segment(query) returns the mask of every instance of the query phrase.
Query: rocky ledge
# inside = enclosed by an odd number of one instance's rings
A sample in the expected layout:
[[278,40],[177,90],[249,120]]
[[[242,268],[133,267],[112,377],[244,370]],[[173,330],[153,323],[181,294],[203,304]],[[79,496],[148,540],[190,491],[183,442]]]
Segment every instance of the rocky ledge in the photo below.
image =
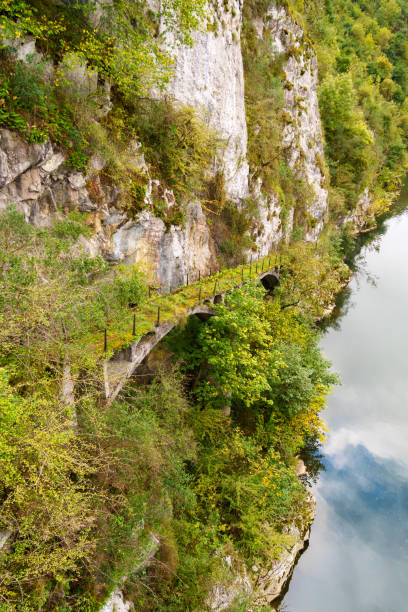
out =
[[15,205],[18,211],[24,214],[26,220],[36,226],[50,226],[55,219],[76,210],[85,213],[87,224],[91,231],[91,238],[81,236],[79,241],[81,248],[91,256],[100,255],[112,263],[135,264],[139,263],[165,287],[175,287],[186,283],[187,274],[197,274],[199,269],[204,276],[218,267],[209,227],[199,201],[186,202],[184,225],[167,227],[163,219],[155,216],[152,204],[155,190],[160,191],[165,209],[171,209],[175,203],[174,194],[169,190],[162,188],[159,182],[150,177],[138,142],[134,142],[129,154],[129,164],[140,172],[145,174],[147,184],[143,210],[131,217],[121,207],[121,191],[118,185],[105,185],[99,176],[107,162],[97,155],[91,159],[87,173],[75,171],[67,165],[65,154],[49,141],[39,144],[26,142],[15,132],[0,128],[0,212],[8,205]]
[[[261,567],[255,566],[248,568],[243,560],[236,555],[231,555],[223,558],[227,579],[213,587],[207,604],[209,609],[215,612],[219,612],[230,609],[233,603],[245,599],[250,607],[246,608],[251,611],[251,605],[257,608],[271,605],[283,592],[292,574],[298,558],[309,542],[311,526],[314,520],[316,502],[313,495],[309,492],[309,510],[307,518],[295,522],[286,529],[286,533],[290,538],[291,544],[284,550],[279,559],[274,559],[266,566]],[[303,461],[299,460],[296,473],[301,477],[306,471]]]

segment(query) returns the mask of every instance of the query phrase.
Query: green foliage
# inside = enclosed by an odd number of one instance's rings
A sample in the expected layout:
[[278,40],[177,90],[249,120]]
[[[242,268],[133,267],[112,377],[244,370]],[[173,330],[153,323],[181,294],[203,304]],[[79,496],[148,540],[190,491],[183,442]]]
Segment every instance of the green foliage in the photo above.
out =
[[[142,208],[143,199],[134,176],[127,149],[133,136],[146,136],[148,156],[165,181],[181,196],[199,190],[211,156],[218,145],[192,109],[174,108],[165,103],[149,104],[141,98],[154,87],[163,88],[172,74],[172,59],[168,41],[191,43],[191,31],[198,28],[206,15],[204,0],[167,0],[161,3],[159,13],[146,9],[146,3],[138,0],[130,3],[118,0],[113,4],[105,4],[100,19],[94,15],[94,7],[86,3],[63,3],[57,6],[47,0],[20,1],[16,3],[7,1],[2,8],[0,19],[0,126],[18,130],[29,142],[43,142],[49,138],[68,151],[67,162],[78,171],[86,169],[89,156],[95,150],[104,155],[111,167],[112,178],[123,185],[123,205],[132,215]],[[117,106],[112,113],[126,104],[126,113],[131,115],[116,142],[108,119],[103,126],[94,120],[103,102],[103,91],[76,85],[74,74],[78,69],[89,76],[91,82],[96,75],[99,81],[109,81]],[[13,60],[12,53],[1,44],[4,39],[17,41],[28,34],[34,36],[37,45],[55,65],[51,70],[49,64],[32,62],[28,67],[22,62]],[[182,211],[177,208],[164,218],[168,226],[183,223]],[[97,28],[90,25],[98,20]],[[167,42],[164,52],[163,37]]]
[[[282,140],[282,134],[290,118],[284,109],[284,89],[290,86],[284,71],[284,65],[287,58],[286,54],[277,54],[273,47],[273,38],[266,28],[262,38],[258,36],[252,18],[265,12],[270,2],[250,2],[244,5],[243,47],[245,75],[245,97],[248,132],[248,156],[253,180],[261,179],[262,192],[268,196],[279,197],[282,224],[285,232],[289,210],[293,208],[295,212],[295,221],[305,227],[308,221],[306,211],[314,194],[307,183],[299,177],[299,173],[292,169],[288,164]],[[325,169],[323,164],[323,175]]]
[[[277,4],[284,6],[294,19],[305,31],[317,54],[320,82],[319,94],[321,115],[326,135],[326,157],[330,172],[329,178],[323,159],[320,165],[330,187],[331,212],[334,219],[344,218],[350,210],[354,209],[361,194],[368,187],[373,197],[372,213],[379,214],[386,210],[400,185],[400,176],[404,174],[407,161],[407,143],[404,119],[408,93],[408,73],[406,36],[408,31],[407,8],[404,0],[387,3],[334,0],[329,2],[310,2],[283,0]],[[283,111],[283,90],[290,87],[285,78],[284,65],[287,57],[278,55],[272,48],[268,29],[264,28],[262,39],[258,37],[253,21],[255,17],[263,17],[271,4],[268,0],[249,0],[244,6],[243,44],[246,90],[246,103],[249,143],[248,154],[251,171],[255,179],[262,178],[262,191],[267,194],[279,194],[283,226],[290,208],[295,209],[295,224],[309,230],[311,221],[306,212],[311,194],[306,184],[298,181],[295,173],[288,177],[286,156],[281,144],[281,134],[289,118]],[[297,60],[300,51],[307,56],[307,49],[291,48],[288,55]]]
[[[94,552],[94,542],[90,534],[94,526],[95,493],[89,479],[94,471],[90,457],[90,449],[74,432],[72,425],[72,410],[56,398],[40,392],[40,385],[25,398],[8,384],[8,371],[0,367],[0,496],[1,502],[0,529],[10,530],[10,539],[0,558],[0,567],[2,578],[0,588],[1,600],[9,604],[8,610],[14,609],[13,603],[21,601],[21,593],[25,593],[24,603],[32,609],[42,605],[69,581],[69,575],[74,576],[85,561],[90,561]],[[53,576],[53,582],[47,582]]]
[[[168,425],[163,429],[157,424],[161,452],[167,448],[166,428],[170,426],[181,442],[180,453],[187,461],[183,469],[185,477],[172,482],[167,494],[172,501],[173,517],[163,536],[165,544],[164,551],[144,577],[133,578],[127,588],[132,600],[142,609],[199,609],[211,585],[221,579],[219,555],[236,549],[251,562],[266,563],[292,544],[292,538],[285,533],[285,526],[308,512],[304,489],[295,474],[293,458],[307,435],[320,433],[323,429],[318,414],[324,404],[326,391],[337,379],[328,372],[328,365],[318,351],[316,334],[298,313],[281,308],[279,301],[264,301],[264,291],[249,285],[247,293],[232,292],[226,305],[218,306],[218,316],[203,324],[192,317],[185,328],[174,331],[166,344],[182,358],[182,369],[188,374],[190,407],[185,410],[186,420],[175,419],[168,407],[176,404],[173,379],[167,384],[165,394],[153,400],[157,383],[153,383],[153,396],[140,391],[128,398],[134,414],[135,405],[156,406]],[[226,402],[231,404],[232,411],[229,417],[223,409]],[[146,450],[141,454],[152,466],[152,460]],[[141,434],[132,434],[133,445]],[[150,435],[145,432],[142,439],[149,440]],[[182,490],[181,504],[177,501]],[[173,456],[172,465],[177,464]]]
[[352,82],[350,75],[344,75],[331,79],[326,79],[323,83],[320,90],[320,105],[325,127],[329,166],[331,174],[332,184],[344,193],[345,200],[352,206],[355,202],[355,195],[363,192],[365,188],[369,183],[370,176],[376,163],[375,146],[373,138],[365,121],[362,111],[358,109]]
[[[177,371],[160,372],[150,386],[129,388],[110,408],[100,403],[100,330],[108,325],[110,348],[122,346],[132,339],[129,308],[137,304],[137,335],[153,328],[157,304],[148,304],[141,273],[133,267],[110,269],[101,258],[89,258],[75,242],[88,231],[79,214],[60,220],[50,229],[31,228],[13,207],[0,214],[0,471],[1,527],[13,533],[0,561],[3,580],[0,593],[9,609],[94,610],[124,575],[129,576],[126,587],[137,610],[200,610],[213,583],[222,576],[220,557],[235,549],[251,563],[276,558],[292,543],[284,528],[307,514],[305,492],[294,472],[295,457],[308,435],[321,436],[324,428],[318,414],[335,379],[318,349],[318,335],[309,320],[322,317],[349,274],[341,259],[354,242],[347,230],[327,232],[315,248],[300,241],[311,192],[289,167],[279,142],[287,118],[282,111],[285,77],[282,68],[285,57],[273,56],[268,35],[260,42],[249,19],[264,14],[270,1],[250,0],[245,4],[244,51],[250,165],[255,179],[261,177],[265,193],[279,195],[283,225],[291,207],[296,209],[294,230],[281,285],[272,301],[258,285],[247,284],[244,291],[232,291],[214,318],[203,324],[194,318],[170,336],[167,345],[181,361],[182,377]],[[20,131],[31,143],[51,138],[69,152],[69,164],[81,171],[95,149],[109,162],[100,179],[122,183],[124,207],[133,215],[145,206],[146,176],[129,162],[131,139],[140,138],[149,165],[178,196],[174,206],[165,207],[162,187],[153,192],[152,209],[168,226],[183,222],[181,203],[194,194],[220,219],[212,226],[225,260],[237,263],[250,245],[254,211],[249,200],[239,210],[226,200],[223,173],[210,180],[211,161],[222,144],[192,109],[160,101],[138,99],[153,85],[163,87],[171,73],[171,60],[161,47],[163,29],[185,42],[202,17],[203,2],[168,0],[157,15],[146,11],[143,3],[118,1],[95,30],[89,24],[85,6],[56,6],[46,0],[6,2],[1,10],[0,27],[9,38],[31,33],[58,66],[55,80],[50,84],[41,65],[24,66],[3,53],[0,68],[0,125]],[[308,18],[309,30],[317,46],[321,77],[320,98],[336,213],[344,214],[365,187],[375,188],[377,211],[385,205],[384,189],[393,189],[405,162],[408,128],[405,3],[342,2],[304,3],[300,0],[282,3]],[[70,96],[64,64],[71,55],[113,83],[114,109],[99,123],[92,121],[95,100],[80,104],[75,93]],[[163,321],[180,316],[197,300],[199,286],[190,286],[161,301]],[[68,406],[60,397],[67,364],[76,383],[76,395]],[[216,275],[220,292],[242,282],[240,269]],[[153,533],[160,539],[160,550],[147,568]],[[202,298],[214,291],[214,278],[201,282]]]
[[391,199],[389,195],[400,187],[399,176],[405,172],[407,157],[405,136],[402,129],[405,101],[408,95],[406,39],[408,27],[406,2],[393,0],[387,3],[332,0],[323,7],[309,2],[305,10],[306,22],[309,34],[315,43],[321,80],[320,95],[320,105],[327,143],[326,152],[331,174],[333,211],[335,217],[355,207],[358,197],[367,186],[374,197],[373,212],[380,213],[388,207]]
[[111,463],[110,469],[99,472],[98,486],[102,495],[110,500],[111,512],[107,513],[104,504],[101,510],[102,523],[98,526],[101,534],[98,543],[99,570],[102,576],[94,576],[104,582],[107,575],[112,585],[144,562],[149,552],[149,534],[152,530],[160,532],[165,526],[166,518],[172,511],[177,515],[186,511],[194,501],[193,494],[189,488],[191,479],[185,470],[184,463],[195,458],[195,442],[187,420],[190,409],[182,389],[180,376],[176,371],[160,373],[149,387],[131,388],[127,397],[106,410],[95,422],[88,421],[89,432],[101,439],[102,453]]
[[314,320],[321,319],[333,305],[334,297],[349,279],[350,271],[342,259],[347,247],[347,241],[350,240],[345,229],[336,247],[327,244],[327,235],[323,234],[317,247],[309,243],[298,241],[291,246],[285,261],[285,268],[282,275],[282,283],[281,290],[284,296],[286,304],[295,304],[307,316],[312,316]]
[[222,262],[228,266],[234,266],[238,265],[247,259],[247,252],[253,245],[252,235],[258,212],[256,204],[250,197],[242,201],[241,206],[238,208],[234,202],[227,201],[222,209],[216,214],[211,217],[212,225],[212,233],[219,250],[219,255]]
[[251,9],[250,5],[245,5],[244,10],[243,48],[245,75],[245,94],[248,135],[248,155],[250,166],[256,177],[261,176],[263,187],[267,193],[277,189],[279,185],[278,172],[279,164],[283,156],[281,145],[281,135],[285,122],[283,110],[283,85],[284,77],[282,67],[285,57],[273,55],[270,38],[265,33],[265,39],[259,40],[254,25],[250,19]]
[[182,199],[188,194],[194,194],[198,195],[203,191],[206,181],[209,177],[210,165],[217,150],[221,147],[222,143],[212,131],[208,128],[195,109],[185,106],[172,104],[166,100],[157,101],[153,100],[145,100],[136,105],[132,114],[134,129],[143,143],[147,159],[169,187],[173,189],[177,197]]
[[[141,300],[140,315],[156,311],[155,305],[144,304],[145,291],[139,274],[132,267],[111,269],[99,258],[91,258],[80,252],[75,241],[87,230],[79,213],[59,219],[51,229],[32,228],[13,207],[0,214],[1,321],[0,380],[1,427],[0,446],[2,509],[0,527],[13,531],[6,552],[0,560],[5,578],[1,593],[10,610],[30,609],[94,611],[125,574],[127,594],[138,609],[200,609],[212,585],[223,577],[221,556],[236,549],[251,562],[276,558],[292,543],[284,528],[308,513],[304,490],[295,473],[294,458],[308,435],[320,435],[323,428],[319,416],[329,387],[335,381],[317,347],[318,336],[304,318],[312,309],[306,298],[297,311],[284,308],[295,291],[288,277],[277,300],[265,299],[264,289],[248,283],[245,291],[231,291],[226,304],[217,306],[219,315],[202,324],[192,317],[183,331],[178,328],[168,343],[182,360],[183,377],[178,371],[159,371],[150,386],[128,386],[117,402],[107,407],[100,400],[98,352],[89,347],[93,332],[109,323],[109,339],[122,328],[130,304]],[[325,261],[309,285],[300,276],[295,283],[310,293],[314,308],[318,301],[313,293],[335,287],[323,278],[330,273]],[[176,307],[183,313],[197,298],[197,287],[189,286],[167,300],[172,318]],[[219,291],[240,283],[240,269],[218,274]],[[61,395],[68,373],[76,385],[75,397]],[[202,282],[202,297],[214,288],[214,279]],[[160,549],[153,559],[155,544],[152,534],[160,540]],[[318,251],[310,265],[315,271],[321,255]],[[242,270],[249,279],[248,266]]]
[[145,290],[139,272],[133,267],[118,267],[111,274],[106,263],[101,257],[91,258],[73,245],[81,234],[87,235],[89,231],[79,213],[61,219],[48,229],[34,229],[24,221],[24,217],[11,207],[1,213],[0,222],[1,316],[1,358],[7,356],[15,363],[16,372],[24,373],[27,368],[43,373],[50,367],[60,374],[63,359],[73,359],[85,365],[90,358],[83,349],[85,339],[89,333],[102,329],[110,322],[123,320],[126,315],[130,320],[128,306],[144,300]]
[[260,17],[264,15],[271,6],[272,4],[272,0],[249,0],[246,4],[247,17],[252,18]]
[[48,20],[45,14],[41,15],[31,3],[24,0],[4,0],[2,4],[2,13],[0,19],[0,42],[4,40],[13,40],[18,39],[27,34],[32,35],[35,39],[43,40],[49,37],[59,37],[66,29],[64,25],[58,20]]
[[71,108],[67,103],[47,81],[44,74],[44,63],[32,63],[28,66],[20,61],[15,61],[8,51],[0,51],[0,126],[19,131],[29,142],[36,142],[40,143],[50,139],[67,149],[69,153],[68,163],[77,170],[85,169],[87,162],[87,142],[75,124],[75,119]]
[[164,51],[160,41],[171,32],[176,42],[190,42],[190,32],[199,26],[205,15],[205,2],[201,0],[167,0],[162,3],[158,13],[146,10],[145,2],[137,1],[130,3],[120,0],[104,6],[104,13],[97,28],[91,27],[93,8],[84,3],[70,3],[56,7],[48,0],[29,2],[22,0],[13,3],[7,0],[3,3],[0,21],[0,41],[6,39],[17,39],[29,33],[38,39],[46,50],[59,60],[73,53],[78,59],[93,70],[97,70],[101,76],[109,79],[125,97],[132,99],[136,90],[140,96],[149,91],[152,86],[162,86],[170,79],[172,62],[170,54]]
[[253,437],[244,435],[241,431],[226,426],[217,444],[212,447],[203,449],[200,457],[202,472],[198,480],[197,489],[198,498],[202,505],[202,521],[205,511],[212,521],[218,523],[220,532],[229,534],[234,539],[242,553],[251,561],[261,562],[278,557],[291,541],[290,537],[284,535],[281,531],[284,524],[294,518],[304,497],[304,490],[295,475],[293,468],[288,468],[271,448],[266,451]]
[[[336,379],[328,370],[328,365],[318,350],[316,335],[298,313],[282,308],[279,300],[263,300],[263,289],[250,285],[245,293],[238,291],[231,292],[225,305],[218,305],[218,315],[203,325],[192,317],[183,330],[176,330],[168,337],[167,344],[182,360],[182,368],[192,378],[191,396],[198,405],[194,425],[195,433],[199,441],[197,494],[199,503],[203,504],[202,512],[219,525],[219,532],[229,534],[243,554],[253,561],[262,559],[265,554],[277,557],[289,542],[281,528],[301,511],[305,493],[295,476],[290,461],[307,434],[316,434],[322,431],[318,413],[324,404],[324,396]],[[224,416],[226,408],[231,409],[231,417]]]
[[[280,341],[276,330],[291,329],[292,337],[305,344],[306,327],[296,319],[290,311],[282,310],[278,300],[271,302],[261,300],[264,289],[255,286],[244,293],[237,290],[229,295],[227,304],[218,306],[219,315],[205,325],[200,325],[192,318],[186,329],[169,339],[170,346],[177,350],[185,361],[187,370],[195,371],[201,363],[205,364],[205,375],[195,383],[195,397],[203,406],[221,409],[229,396],[232,402],[256,410],[261,399],[266,413],[273,407],[287,417],[300,411],[304,405],[310,403],[314,388],[318,383],[312,379],[306,383],[311,374],[308,369],[302,370],[304,356],[295,355],[294,351],[299,349],[298,344],[290,345]],[[290,395],[286,397],[284,389],[287,385],[287,376],[292,378]],[[306,394],[301,401],[296,399],[297,386]],[[327,381],[323,377],[318,384],[329,384],[330,376]],[[312,345],[307,344],[307,350],[312,350]],[[299,375],[299,382],[294,382]]]

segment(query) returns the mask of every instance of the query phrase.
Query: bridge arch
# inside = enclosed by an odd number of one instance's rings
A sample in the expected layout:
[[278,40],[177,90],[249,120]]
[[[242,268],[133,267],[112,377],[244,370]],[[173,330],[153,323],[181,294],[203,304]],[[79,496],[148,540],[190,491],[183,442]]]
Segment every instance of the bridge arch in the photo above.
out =
[[[138,367],[152,350],[172,329],[178,325],[180,321],[172,319],[164,322],[156,326],[154,330],[149,332],[140,338],[131,343],[128,347],[116,352],[110,360],[104,362],[103,370],[105,399],[110,403],[116,398],[126,382],[134,373]],[[223,302],[225,295],[225,291],[206,299],[204,303],[200,303],[185,312],[188,317],[194,315],[204,321],[217,314],[212,304],[219,304]],[[267,291],[271,293],[279,283],[279,269],[275,268],[261,273],[258,278]],[[235,288],[239,288],[243,285],[239,285]]]

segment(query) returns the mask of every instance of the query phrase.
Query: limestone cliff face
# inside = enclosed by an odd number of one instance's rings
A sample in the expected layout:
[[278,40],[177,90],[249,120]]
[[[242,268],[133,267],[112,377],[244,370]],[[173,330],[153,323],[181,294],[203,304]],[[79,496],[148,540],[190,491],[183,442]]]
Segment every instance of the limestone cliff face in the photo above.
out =
[[355,209],[346,216],[343,221],[344,224],[350,224],[356,233],[365,232],[376,226],[376,220],[373,211],[373,200],[369,191],[368,188],[360,195]]
[[175,56],[175,70],[174,77],[168,88],[168,93],[178,101],[194,107],[202,111],[210,126],[226,141],[223,156],[219,163],[219,169],[225,172],[227,196],[237,202],[248,195],[248,165],[246,160],[247,146],[247,132],[245,112],[243,63],[240,42],[243,0],[230,0],[226,9],[224,2],[218,0],[209,7],[211,16],[206,30],[194,33],[194,46],[180,46]]
[[[120,209],[120,186],[107,186],[102,184],[98,173],[105,163],[96,156],[91,162],[88,175],[74,171],[66,166],[64,155],[49,142],[42,144],[28,144],[15,133],[2,129],[0,133],[0,209],[12,203],[25,215],[26,220],[37,226],[50,225],[57,216],[76,210],[87,213],[87,222],[94,234],[91,239],[80,238],[80,243],[83,249],[91,255],[100,254],[111,262],[129,264],[140,263],[166,288],[185,283],[187,273],[192,277],[200,270],[203,275],[216,265],[209,228],[199,202],[193,202],[187,205],[185,227],[173,226],[167,229],[163,220],[155,216],[152,209],[152,192],[156,182],[149,177],[145,200],[146,208],[133,219]],[[132,163],[140,166],[141,171],[148,172],[136,145],[132,154]],[[171,191],[163,190],[163,200],[168,208],[174,204],[174,197]]]
[[[305,39],[304,33],[284,8],[275,6],[271,8],[264,17],[256,19],[254,24],[259,38],[263,38],[267,32],[271,39],[271,53],[277,55],[284,54],[286,60],[283,65],[284,81],[284,110],[286,117],[286,124],[282,136],[282,143],[287,162],[298,177],[308,183],[310,194],[309,200],[305,205],[303,225],[306,221],[307,228],[305,240],[316,241],[323,227],[328,211],[327,171],[324,159],[324,151],[322,130],[317,93],[318,81],[317,61],[313,49]],[[258,247],[265,251],[266,245],[275,244],[284,238],[290,236],[293,226],[293,211],[289,211],[285,233],[277,221],[277,216],[281,213],[277,198],[271,197],[267,198],[261,195],[258,199],[260,211],[260,224],[261,230],[256,240]],[[254,193],[258,190],[260,186],[256,186]]]
[[[151,195],[157,181],[150,177],[137,143],[129,153],[131,164],[146,174],[148,186],[144,211],[131,219],[120,207],[121,186],[104,186],[98,176],[105,163],[95,155],[87,175],[70,170],[66,165],[64,155],[49,142],[41,145],[24,143],[16,134],[1,129],[0,136],[0,208],[13,202],[25,215],[27,220],[37,225],[48,225],[55,215],[75,209],[88,213],[88,222],[95,235],[91,240],[82,240],[82,246],[92,254],[100,253],[111,262],[141,263],[166,287],[174,287],[185,282],[188,274],[207,273],[217,265],[209,226],[199,203],[192,201],[186,205],[184,226],[166,227],[162,219],[154,215]],[[175,54],[174,77],[168,87],[167,94],[179,102],[192,106],[202,113],[210,126],[219,133],[225,144],[221,159],[214,161],[214,172],[223,170],[226,180],[227,197],[240,206],[240,201],[250,195],[259,205],[253,236],[260,255],[264,255],[285,238],[280,216],[281,210],[276,196],[264,197],[260,183],[248,187],[247,138],[243,64],[240,40],[242,21],[243,0],[231,0],[227,4],[220,0],[214,0],[209,7],[210,15],[207,25],[193,35],[193,46],[178,46]],[[290,164],[300,176],[305,177],[314,194],[307,212],[309,218],[307,239],[316,240],[322,228],[327,208],[327,191],[325,186],[322,137],[317,97],[317,68],[314,53],[303,40],[303,33],[283,8],[273,8],[257,25],[258,36],[262,36],[266,27],[272,34],[276,53],[286,52],[288,56],[284,69],[286,73],[285,106],[288,116],[288,123],[282,136]],[[17,45],[18,57],[24,60],[28,52],[36,51],[31,39]],[[174,206],[173,193],[162,189],[166,208]],[[290,235],[294,211],[289,211],[285,237]]]
[[306,522],[303,518],[303,524],[294,524],[285,530],[292,539],[292,544],[281,554],[280,558],[260,567],[256,566],[249,567],[236,555],[230,556],[223,559],[226,578],[224,582],[214,586],[210,594],[207,604],[210,610],[217,612],[230,609],[233,603],[242,599],[246,599],[257,609],[267,607],[280,596],[284,588],[291,576],[298,556],[306,548],[310,535],[310,525],[313,520],[315,511],[315,500],[311,494],[309,499],[310,515]]
[[306,180],[311,189],[311,200],[306,211],[310,216],[309,230],[304,238],[308,240],[316,241],[321,231],[328,211],[328,194],[326,183],[323,139],[317,91],[318,85],[318,70],[316,56],[310,44],[306,42],[304,32],[292,19],[283,7],[274,7],[267,13],[265,26],[273,36],[273,45],[277,53],[285,53],[288,58],[283,67],[286,77],[284,106],[288,117],[283,136],[283,143],[290,165],[296,172],[298,176]]
[[252,233],[255,244],[260,257],[266,256],[278,247],[279,243],[289,237],[293,226],[293,210],[289,211],[289,218],[285,232],[281,218],[281,207],[277,194],[265,195],[262,191],[262,182],[259,178],[255,183],[251,185],[251,195],[255,200],[257,204],[257,218],[255,222],[255,228]]

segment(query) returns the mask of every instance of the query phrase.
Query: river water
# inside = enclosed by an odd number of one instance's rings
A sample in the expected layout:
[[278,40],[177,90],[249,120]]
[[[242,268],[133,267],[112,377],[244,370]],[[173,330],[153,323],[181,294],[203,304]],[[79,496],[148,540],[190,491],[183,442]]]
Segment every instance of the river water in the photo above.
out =
[[310,545],[297,564],[287,594],[279,608],[280,612],[408,612],[408,212],[386,221],[383,234],[361,250],[360,267],[350,285],[347,298],[334,325],[327,330],[321,342],[323,350],[343,382],[329,398],[324,417],[330,431],[327,444],[322,448],[324,468],[314,489],[317,500],[317,514],[312,529]]

